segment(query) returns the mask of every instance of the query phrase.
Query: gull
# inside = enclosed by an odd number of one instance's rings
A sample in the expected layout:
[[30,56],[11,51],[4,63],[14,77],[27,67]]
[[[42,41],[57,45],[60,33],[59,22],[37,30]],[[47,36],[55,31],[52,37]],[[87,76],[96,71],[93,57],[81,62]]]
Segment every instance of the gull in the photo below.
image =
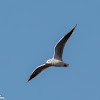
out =
[[32,73],[29,78],[26,82],[30,81],[32,79],[36,76],[42,71],[47,68],[51,66],[60,67],[68,67],[69,64],[68,63],[64,63],[62,59],[63,51],[65,44],[71,35],[75,28],[77,24],[66,34],[66,35],[61,38],[55,46],[54,55],[52,59],[47,60],[47,62],[46,63],[42,65],[37,67]]

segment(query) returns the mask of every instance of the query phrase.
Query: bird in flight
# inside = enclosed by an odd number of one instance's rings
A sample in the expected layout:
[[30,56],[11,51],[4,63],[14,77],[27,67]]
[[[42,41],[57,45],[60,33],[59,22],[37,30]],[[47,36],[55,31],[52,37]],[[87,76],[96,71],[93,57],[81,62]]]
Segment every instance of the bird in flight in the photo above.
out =
[[26,82],[30,81],[30,80],[36,76],[42,71],[47,68],[51,66],[60,67],[68,67],[69,64],[68,63],[64,63],[62,59],[63,51],[65,44],[71,35],[75,28],[77,24],[66,34],[66,35],[61,38],[55,46],[54,55],[52,59],[47,60],[47,62],[46,63],[42,65],[37,67],[32,73],[29,78]]

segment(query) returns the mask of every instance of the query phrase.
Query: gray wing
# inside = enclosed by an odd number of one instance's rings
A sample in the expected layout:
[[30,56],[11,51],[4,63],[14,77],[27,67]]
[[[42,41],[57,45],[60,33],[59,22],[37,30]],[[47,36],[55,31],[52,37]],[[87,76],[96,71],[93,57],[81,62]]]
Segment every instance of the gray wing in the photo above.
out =
[[30,81],[30,80],[40,73],[40,72],[49,67],[49,65],[45,64],[42,65],[37,67],[32,73],[29,78],[26,82]]
[[55,59],[62,60],[63,51],[65,44],[66,43],[68,39],[71,35],[75,28],[77,24],[65,35],[65,36],[61,38],[55,46],[54,57]]

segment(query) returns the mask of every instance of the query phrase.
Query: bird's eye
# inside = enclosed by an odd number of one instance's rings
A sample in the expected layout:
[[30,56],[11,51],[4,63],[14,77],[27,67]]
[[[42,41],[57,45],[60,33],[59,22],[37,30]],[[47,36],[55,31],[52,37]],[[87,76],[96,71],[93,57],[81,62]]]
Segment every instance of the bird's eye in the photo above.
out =
[[47,61],[50,62],[50,61],[51,60]]

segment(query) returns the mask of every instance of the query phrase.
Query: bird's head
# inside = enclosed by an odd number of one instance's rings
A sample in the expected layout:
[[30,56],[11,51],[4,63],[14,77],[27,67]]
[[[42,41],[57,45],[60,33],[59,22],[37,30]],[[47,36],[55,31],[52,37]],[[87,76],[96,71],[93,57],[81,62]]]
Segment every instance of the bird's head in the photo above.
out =
[[51,65],[52,64],[52,60],[50,59],[48,60],[47,60],[46,64]]

